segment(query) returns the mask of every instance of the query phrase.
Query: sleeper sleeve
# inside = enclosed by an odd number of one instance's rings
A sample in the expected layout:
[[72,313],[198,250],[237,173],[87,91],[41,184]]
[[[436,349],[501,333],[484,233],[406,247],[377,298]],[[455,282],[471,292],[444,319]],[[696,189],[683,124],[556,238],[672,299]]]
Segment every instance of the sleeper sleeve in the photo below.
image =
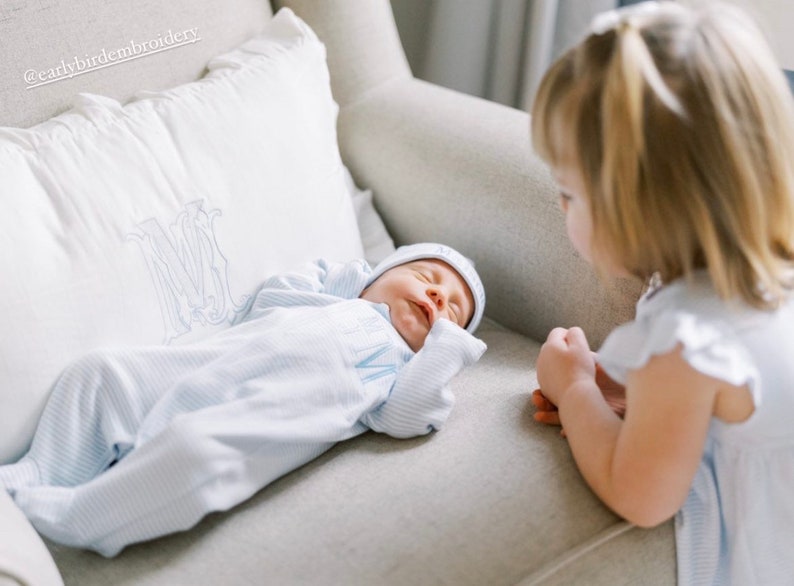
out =
[[236,318],[234,323],[240,323],[253,318],[262,310],[267,308],[294,305],[291,292],[319,293],[347,299],[353,299],[359,296],[371,274],[371,267],[363,260],[355,260],[345,263],[331,262],[324,259],[320,259],[313,262],[305,264],[300,270],[271,276],[262,283],[252,296],[246,309]]
[[407,438],[426,434],[441,427],[446,420],[454,404],[454,397],[448,385],[452,378],[463,368],[476,362],[486,349],[486,344],[451,322],[443,319],[436,322],[428,335],[423,347],[399,372],[387,399],[374,410],[363,417],[361,421],[371,429],[398,438]]

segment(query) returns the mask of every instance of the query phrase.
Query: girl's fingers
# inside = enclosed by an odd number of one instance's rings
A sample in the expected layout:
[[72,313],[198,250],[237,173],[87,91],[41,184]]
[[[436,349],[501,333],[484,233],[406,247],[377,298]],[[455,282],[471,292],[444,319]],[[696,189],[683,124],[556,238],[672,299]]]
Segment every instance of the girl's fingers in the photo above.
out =
[[531,399],[534,406],[538,409],[544,411],[555,411],[557,410],[556,406],[547,399],[542,393],[541,389],[536,389],[532,394]]
[[549,425],[560,425],[559,413],[555,411],[537,411],[532,417],[537,421]]
[[566,340],[566,336],[569,330],[565,328],[560,327],[556,327],[547,335],[546,343],[549,343],[553,345],[566,346],[567,344]]
[[590,354],[590,348],[583,330],[579,327],[573,327],[568,329],[565,338],[569,346],[571,346],[585,350]]
[[560,420],[558,411],[555,405],[545,398],[540,389],[536,389],[532,394],[531,399],[533,404],[536,408],[536,412],[533,414],[533,418],[538,422],[550,425],[560,425]]

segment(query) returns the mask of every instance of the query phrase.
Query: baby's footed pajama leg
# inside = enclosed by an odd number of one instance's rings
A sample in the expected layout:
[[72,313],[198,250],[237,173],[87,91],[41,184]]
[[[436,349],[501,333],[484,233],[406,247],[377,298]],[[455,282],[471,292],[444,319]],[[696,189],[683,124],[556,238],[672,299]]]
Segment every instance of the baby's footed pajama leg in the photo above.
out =
[[39,532],[56,542],[73,547],[92,549],[107,557],[114,556],[127,545],[190,528],[211,511],[224,511],[247,499],[268,483],[320,454],[333,445],[333,441],[293,441],[279,433],[275,435],[267,422],[243,406],[238,416],[228,417],[222,406],[176,417],[166,429],[130,452],[123,460],[87,483],[76,487],[39,486],[22,489],[16,495],[16,502]]
[[17,463],[0,467],[0,485],[13,495],[20,487],[41,485],[72,486],[88,481],[123,456],[132,447],[139,424],[159,398],[183,371],[178,360],[168,359],[168,352],[146,348],[133,350],[94,351],[79,359],[66,368],[54,385],[28,452]]

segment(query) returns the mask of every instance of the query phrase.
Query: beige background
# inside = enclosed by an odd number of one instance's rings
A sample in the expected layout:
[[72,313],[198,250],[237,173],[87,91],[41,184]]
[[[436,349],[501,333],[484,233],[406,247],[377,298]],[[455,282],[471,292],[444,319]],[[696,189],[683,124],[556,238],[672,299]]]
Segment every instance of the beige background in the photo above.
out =
[[732,0],[755,16],[766,34],[781,64],[785,69],[794,70],[794,2],[790,0]]

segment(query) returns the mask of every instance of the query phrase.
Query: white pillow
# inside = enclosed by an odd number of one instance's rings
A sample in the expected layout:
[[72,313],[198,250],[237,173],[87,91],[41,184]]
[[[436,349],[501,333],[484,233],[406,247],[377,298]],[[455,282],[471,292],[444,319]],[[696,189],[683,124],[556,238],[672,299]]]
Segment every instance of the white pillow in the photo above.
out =
[[396,250],[394,243],[374,205],[372,190],[362,190],[356,185],[349,171],[345,167],[346,184],[352,198],[364,251],[364,257],[368,262],[373,267]]
[[336,106],[331,95],[324,48],[309,27],[287,9],[282,9],[259,36],[232,52],[211,61],[206,78],[163,92],[142,94],[125,106],[105,97],[81,95],[72,110],[30,129],[0,129],[0,174],[5,212],[0,218],[2,288],[0,294],[0,462],[17,458],[28,444],[52,382],[69,361],[98,345],[179,343],[227,326],[255,286],[270,274],[319,257],[344,260],[364,255],[336,139]]

